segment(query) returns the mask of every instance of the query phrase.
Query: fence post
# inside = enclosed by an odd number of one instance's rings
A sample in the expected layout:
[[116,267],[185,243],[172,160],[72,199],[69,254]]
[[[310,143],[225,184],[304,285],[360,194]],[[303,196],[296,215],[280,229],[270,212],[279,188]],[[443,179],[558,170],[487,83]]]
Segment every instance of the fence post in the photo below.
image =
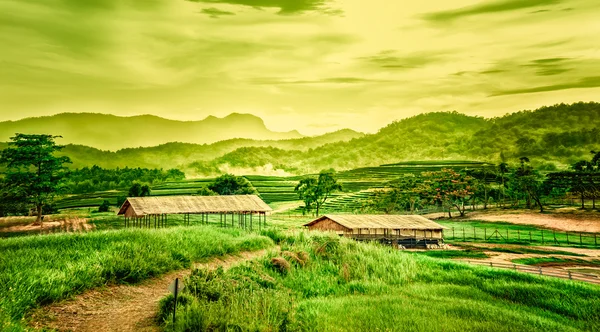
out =
[[582,235],[580,231],[580,245],[582,245]]
[[484,241],[487,241],[487,232],[485,226],[484,229]]
[[569,245],[570,244],[569,239],[568,231],[566,232],[567,244]]
[[544,234],[543,230],[541,230],[542,244],[543,246],[544,242]]
[[476,231],[475,226],[473,227],[474,241],[473,242],[477,241],[476,240]]
[[594,237],[594,241],[596,247],[597,245],[597,236],[595,232]]
[[520,230],[519,229],[517,230],[518,236],[518,241],[520,241]]
[[490,261],[490,267],[493,267],[493,262]]
[[466,242],[465,231],[464,227],[462,228],[463,234],[463,242]]
[[509,238],[509,231],[507,227],[506,232],[506,239],[508,242]]
[[532,242],[532,236],[531,231],[529,231],[530,243]]
[[455,240],[455,231],[453,226],[452,229],[452,239]]
[[514,269],[516,272],[517,268],[517,265],[515,264],[513,264]]
[[571,279],[572,281],[572,277],[571,272],[572,271],[568,270],[568,275],[570,280]]
[[543,275],[542,269],[543,268],[539,267],[539,275]]

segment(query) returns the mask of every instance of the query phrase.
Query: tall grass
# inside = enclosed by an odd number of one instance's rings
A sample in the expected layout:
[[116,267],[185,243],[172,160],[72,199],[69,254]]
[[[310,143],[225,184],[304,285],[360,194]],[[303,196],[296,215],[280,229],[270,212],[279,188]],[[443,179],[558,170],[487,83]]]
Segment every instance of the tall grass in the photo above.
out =
[[189,268],[192,262],[215,256],[265,248],[273,244],[272,240],[266,237],[247,233],[236,229],[219,229],[203,226],[195,227],[177,227],[157,230],[141,229],[131,229],[115,231],[105,231],[80,234],[55,234],[43,236],[30,236],[0,240],[0,318],[5,327],[22,319],[28,309],[62,299],[90,288],[110,283],[133,283],[176,269]]
[[[193,298],[182,306],[175,326],[165,319],[165,329],[174,331],[224,329],[269,331],[278,330],[304,331],[405,330],[479,331],[484,330],[511,331],[555,331],[598,330],[600,326],[600,288],[596,286],[465,264],[397,251],[390,248],[319,235],[300,235],[284,238],[277,234],[282,251],[251,263],[220,273],[196,272],[200,277],[189,277],[185,292]],[[289,263],[289,268],[283,270],[280,263],[283,258]]]

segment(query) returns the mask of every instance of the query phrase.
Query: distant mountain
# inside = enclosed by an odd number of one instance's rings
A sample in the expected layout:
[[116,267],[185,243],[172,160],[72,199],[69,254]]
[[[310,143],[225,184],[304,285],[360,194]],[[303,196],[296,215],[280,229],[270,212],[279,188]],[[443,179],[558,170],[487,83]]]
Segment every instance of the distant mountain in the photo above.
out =
[[[274,147],[287,150],[300,151],[307,151],[328,144],[352,139],[364,136],[364,134],[351,130],[345,129],[319,136],[280,140],[266,140],[232,139],[209,144],[168,143],[153,147],[131,148],[122,149],[117,151],[106,151],[86,146],[69,144],[58,154],[69,156],[72,161],[70,167],[77,168],[96,165],[106,168],[127,167],[166,168],[182,168],[191,163],[201,161],[209,161],[241,148],[248,147]],[[0,143],[0,150],[7,145]],[[59,144],[64,143],[59,138]]]
[[453,160],[463,159],[498,162],[504,157],[507,162],[516,163],[521,156],[528,156],[536,166],[547,169],[564,168],[578,160],[590,158],[590,150],[600,150],[600,103],[559,104],[530,111],[522,111],[491,119],[469,116],[455,112],[442,112],[422,114],[395,122],[383,128],[377,133],[341,142],[327,144],[308,151],[293,151],[275,148],[253,147],[244,147],[210,161],[198,161],[188,166],[188,173],[209,174],[238,169],[243,172],[273,168],[296,174],[303,174],[331,167],[341,170],[412,160]]
[[51,116],[31,118],[14,121],[0,122],[0,141],[7,141],[16,133],[25,133],[30,134],[43,133],[63,136],[62,143],[89,146],[103,150],[115,150],[127,148],[156,146],[170,142],[179,142],[199,144],[208,144],[234,138],[241,138],[261,140],[274,140],[298,138],[304,137],[296,131],[284,132],[275,132],[268,129],[261,118],[248,114],[233,113],[223,118],[211,116],[199,121],[181,121],[171,120],[149,115],[122,117],[112,115],[91,113],[63,113]]
[[491,119],[469,116],[455,112],[439,112],[422,114],[394,122],[375,133],[366,135],[349,130],[344,130],[320,136],[281,140],[266,140],[232,139],[210,144],[169,143],[153,147],[123,149],[116,152],[109,152],[77,145],[68,145],[62,153],[71,157],[74,167],[98,165],[106,168],[123,167],[179,168],[192,176],[205,176],[228,172],[243,174],[307,174],[331,167],[340,170],[415,160],[476,160],[488,162],[499,162],[503,156],[508,163],[517,163],[519,157],[528,156],[537,167],[548,170],[563,168],[581,159],[589,159],[591,150],[600,150],[600,103],[584,102],[571,104],[560,104],[532,110],[522,111]]

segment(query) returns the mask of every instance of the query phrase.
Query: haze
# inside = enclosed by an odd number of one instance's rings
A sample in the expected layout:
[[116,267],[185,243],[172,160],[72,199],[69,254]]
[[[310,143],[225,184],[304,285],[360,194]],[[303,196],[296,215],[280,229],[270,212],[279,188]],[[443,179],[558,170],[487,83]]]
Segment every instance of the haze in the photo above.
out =
[[199,120],[209,115],[224,116],[232,112],[249,113],[262,117],[269,128],[281,131],[296,129],[305,134],[317,134],[342,128],[372,132],[394,120],[425,112],[454,110],[471,115],[494,116],[556,103],[594,100],[600,90],[599,66],[600,2],[593,0],[408,1],[364,0],[331,1],[321,0],[92,0],[3,0],[0,4],[0,104],[0,121],[67,112],[94,112],[121,115],[152,114],[177,120]]

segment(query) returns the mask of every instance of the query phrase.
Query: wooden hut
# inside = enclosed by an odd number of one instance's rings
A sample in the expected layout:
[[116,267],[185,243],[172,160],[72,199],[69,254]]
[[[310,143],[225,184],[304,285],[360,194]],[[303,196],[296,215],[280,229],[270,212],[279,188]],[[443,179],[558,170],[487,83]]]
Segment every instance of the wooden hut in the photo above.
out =
[[154,218],[154,225],[164,225],[168,219],[168,215],[183,215],[189,225],[190,214],[197,214],[202,215],[202,221],[208,221],[208,215],[219,214],[221,225],[229,225],[228,215],[231,215],[231,224],[234,225],[237,217],[238,224],[246,227],[247,223],[252,227],[252,218],[254,214],[258,215],[258,219],[259,227],[266,224],[266,213],[272,210],[262,199],[256,195],[225,195],[221,196],[167,196],[135,197],[127,198],[119,210],[118,215],[124,215],[126,225],[131,221],[149,226]]
[[377,240],[383,242],[392,242],[404,245],[406,247],[423,246],[429,244],[438,244],[443,242],[443,230],[447,228],[440,225],[422,216],[414,215],[325,215],[304,225],[310,230],[332,231],[342,236],[349,237],[358,240]]

